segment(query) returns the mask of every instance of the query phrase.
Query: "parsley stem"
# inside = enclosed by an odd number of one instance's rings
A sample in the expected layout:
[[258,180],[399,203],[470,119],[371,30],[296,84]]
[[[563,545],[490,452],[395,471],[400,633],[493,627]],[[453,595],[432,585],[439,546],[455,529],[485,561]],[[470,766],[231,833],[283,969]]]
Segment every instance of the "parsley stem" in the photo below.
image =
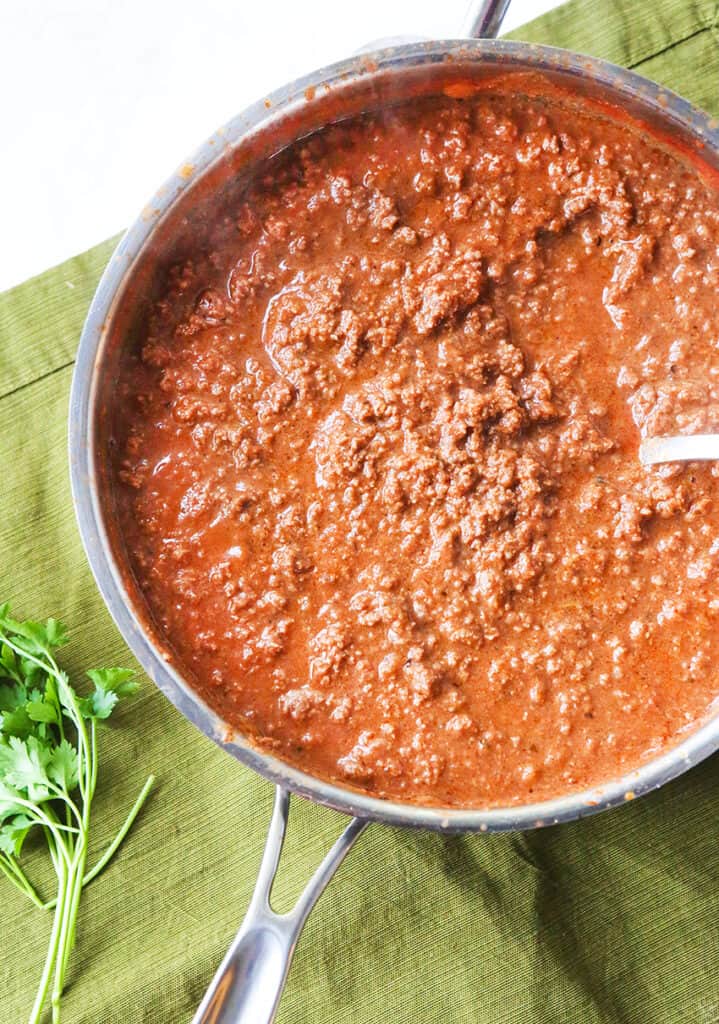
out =
[[63,924],[60,949],[56,965],[55,978],[52,996],[53,1020],[59,1020],[59,1006],[64,984],[64,980],[70,955],[75,942],[76,924],[83,884],[88,848],[91,810],[97,779],[97,756],[96,723],[93,719],[90,725],[90,735],[85,734],[86,750],[89,756],[86,768],[86,789],[84,794],[81,831],[76,843],[70,887],[70,896]]
[[14,857],[0,853],[0,869],[6,877],[38,907],[43,910],[45,905],[37,894],[37,892]]
[[91,787],[93,795],[96,787],[98,770],[97,743],[97,723],[95,719],[92,719],[90,725],[91,747],[90,753],[91,773]]
[[[141,791],[116,836],[90,871],[84,876],[82,885],[84,887],[94,880],[110,862],[126,837],[145,802],[156,780],[154,775],[150,775],[146,781]],[[41,903],[42,909],[51,910],[56,906],[57,898]]]
[[128,815],[112,843],[107,848],[102,856],[91,870],[85,877],[83,884],[90,882],[102,872],[117,851],[133,824],[138,814],[145,802],[155,782],[155,776],[150,774]]
[[44,811],[37,805],[18,796],[13,798],[15,803],[19,806],[27,810],[28,816],[34,819],[37,823],[42,825],[49,829],[56,841],[60,838],[60,842],[62,842],[60,833],[64,832],[70,834],[77,834],[80,830],[74,827],[61,824],[50,809]]
[[86,829],[78,839],[74,857],[66,887],[66,896],[55,964],[55,975],[51,999],[53,1023],[59,1021],[59,1007],[64,985],[64,981],[69,959],[74,943],[77,917],[82,889],[82,881],[87,853],[88,837]]
[[43,826],[43,831],[48,847],[51,858],[56,874],[59,874],[59,857],[55,845],[55,841],[53,836],[49,829],[45,826]]
[[[65,789],[55,784],[50,783],[51,790],[57,797],[57,798],[65,803],[67,811],[70,812],[70,816],[74,816],[80,828],[82,828],[82,816],[77,806]],[[78,829],[70,825],[68,820],[68,824],[57,826],[67,831],[77,831]]]
[[39,1024],[43,1008],[47,995],[56,961],[61,932],[62,922],[65,915],[65,907],[67,880],[67,870],[64,859],[59,859],[60,869],[58,873],[58,902],[55,914],[45,963],[28,1024]]

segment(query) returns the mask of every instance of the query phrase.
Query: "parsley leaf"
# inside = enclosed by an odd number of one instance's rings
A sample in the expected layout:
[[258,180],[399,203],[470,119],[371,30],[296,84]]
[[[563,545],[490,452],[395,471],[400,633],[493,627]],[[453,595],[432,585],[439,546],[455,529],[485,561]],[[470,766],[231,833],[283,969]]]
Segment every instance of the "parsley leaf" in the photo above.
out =
[[3,643],[0,647],[0,678],[5,678],[13,680],[18,683],[22,681],[17,658],[14,652],[7,644]]
[[130,669],[116,668],[96,669],[88,670],[87,675],[95,685],[96,689],[114,693],[121,697],[133,694],[139,689],[139,685],[134,678],[134,674]]
[[34,736],[29,736],[25,741],[12,735],[4,747],[0,749],[0,766],[3,770],[3,777],[8,784],[18,790],[26,790],[30,800],[37,802],[50,798],[50,789],[47,768],[51,755],[50,749]]
[[94,684],[94,692],[80,703],[80,710],[86,718],[103,720],[109,717],[120,698],[134,693],[139,688],[132,671],[120,668],[91,669],[86,673]]
[[0,850],[10,856],[19,856],[26,836],[35,823],[33,819],[24,814],[18,814],[6,822],[0,829]]
[[62,739],[52,752],[47,765],[47,772],[49,779],[69,794],[76,788],[79,782],[79,759],[77,750],[71,745],[67,739]]
[[59,721],[57,709],[52,704],[42,700],[31,700],[26,704],[25,709],[30,720],[34,722],[56,723]]

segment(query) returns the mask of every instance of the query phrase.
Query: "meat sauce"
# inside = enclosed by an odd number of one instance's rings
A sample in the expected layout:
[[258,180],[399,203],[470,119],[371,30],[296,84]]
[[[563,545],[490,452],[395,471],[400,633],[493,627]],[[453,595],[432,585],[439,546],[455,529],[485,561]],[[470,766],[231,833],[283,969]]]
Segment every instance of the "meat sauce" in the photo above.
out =
[[153,615],[195,687],[222,716],[261,746],[312,773],[384,797],[433,805],[488,806],[531,802],[607,780],[668,748],[706,717],[719,693],[719,466],[710,463],[641,468],[637,450],[642,437],[719,429],[719,203],[697,169],[652,138],[567,99],[485,92],[468,98],[431,97],[328,127],[269,160],[239,196],[219,209],[212,230],[193,256],[172,268],[136,348],[126,354],[116,392],[113,467],[119,524],[134,573]]

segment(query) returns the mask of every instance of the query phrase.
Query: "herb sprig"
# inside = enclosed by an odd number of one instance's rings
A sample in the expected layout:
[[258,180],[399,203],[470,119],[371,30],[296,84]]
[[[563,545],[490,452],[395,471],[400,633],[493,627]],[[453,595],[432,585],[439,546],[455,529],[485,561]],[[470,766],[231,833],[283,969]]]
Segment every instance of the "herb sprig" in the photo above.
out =
[[[46,959],[28,1024],[38,1024],[49,994],[54,1024],[60,1022],[60,1005],[70,954],[74,944],[78,911],[83,888],[108,864],[132,825],[155,780],[150,776],[117,834],[95,866],[86,872],[92,803],[98,780],[97,722],[110,717],[119,700],[138,690],[131,671],[120,668],[97,669],[86,672],[94,687],[86,697],[75,691],[66,672],[59,667],[53,652],[68,641],[66,628],[55,619],[18,621],[11,617],[9,604],[0,605],[0,872],[39,908],[55,910]],[[57,878],[57,892],[54,898],[44,903],[18,861],[26,838],[33,828],[43,833]]]

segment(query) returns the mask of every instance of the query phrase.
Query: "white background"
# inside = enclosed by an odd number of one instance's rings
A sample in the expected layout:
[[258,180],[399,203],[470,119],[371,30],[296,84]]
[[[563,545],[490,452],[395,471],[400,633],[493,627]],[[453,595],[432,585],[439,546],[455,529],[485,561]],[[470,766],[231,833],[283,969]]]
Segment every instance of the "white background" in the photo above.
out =
[[[459,36],[467,11],[466,0],[215,0],[0,0],[0,233],[0,291],[116,233],[134,219],[152,193],[203,139],[254,99],[311,70],[347,56],[369,41],[401,34],[440,38]],[[503,27],[508,30],[557,5],[558,0],[513,0]]]

